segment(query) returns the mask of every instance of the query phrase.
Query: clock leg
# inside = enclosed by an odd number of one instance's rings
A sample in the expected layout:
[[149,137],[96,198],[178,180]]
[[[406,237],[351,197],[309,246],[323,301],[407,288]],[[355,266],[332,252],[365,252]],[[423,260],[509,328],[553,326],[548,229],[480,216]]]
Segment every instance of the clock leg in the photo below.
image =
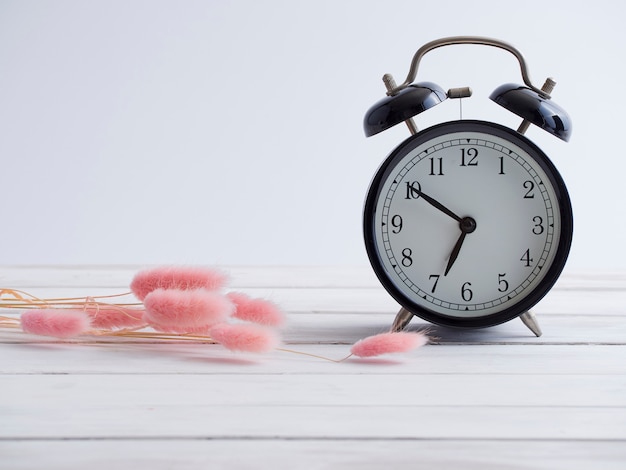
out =
[[520,315],[520,318],[525,325],[538,337],[542,336],[542,332],[537,320],[536,316],[530,310]]
[[410,322],[413,317],[412,313],[404,308],[401,308],[395,318],[391,328],[391,332],[398,332],[403,331]]

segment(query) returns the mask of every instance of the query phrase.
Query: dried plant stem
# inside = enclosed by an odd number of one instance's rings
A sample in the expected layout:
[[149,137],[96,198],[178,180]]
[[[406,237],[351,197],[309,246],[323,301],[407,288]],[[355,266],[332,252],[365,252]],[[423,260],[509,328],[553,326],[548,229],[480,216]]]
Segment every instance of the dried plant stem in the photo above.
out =
[[153,339],[177,341],[179,340],[201,342],[216,344],[216,342],[210,336],[191,334],[183,334],[143,331],[129,330],[125,329],[125,330],[112,331],[106,330],[96,330],[89,333],[98,336],[106,336],[123,337],[145,339]]
[[3,328],[20,328],[20,323],[18,319],[8,317],[0,316],[0,327]]
[[353,356],[353,354],[349,354],[349,355],[343,358],[338,360],[315,354],[306,352],[289,349],[283,348],[276,348],[277,351],[290,353],[307,356],[314,358],[325,360],[330,362],[339,363],[343,362]]
[[[61,306],[73,308],[83,308],[91,306],[124,307],[142,306],[142,302],[114,303],[102,302],[101,299],[110,299],[133,295],[129,292],[117,294],[94,296],[78,297],[40,298],[21,290],[4,288],[0,290],[0,308],[24,309],[57,306]],[[9,298],[4,297],[9,296]]]

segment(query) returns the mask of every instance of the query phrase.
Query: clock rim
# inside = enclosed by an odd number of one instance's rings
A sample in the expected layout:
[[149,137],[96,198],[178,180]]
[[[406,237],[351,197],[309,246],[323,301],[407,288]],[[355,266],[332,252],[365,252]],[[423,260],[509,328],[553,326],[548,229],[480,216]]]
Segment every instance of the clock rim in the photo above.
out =
[[[363,232],[366,251],[371,265],[377,277],[387,292],[403,307],[418,317],[438,325],[465,328],[478,328],[494,326],[511,320],[533,308],[552,288],[564,269],[570,250],[573,238],[573,214],[570,197],[563,178],[546,153],[525,136],[507,127],[493,122],[478,120],[456,120],[438,124],[425,129],[401,142],[383,161],[377,170],[368,188],[363,211]],[[480,132],[502,138],[520,147],[534,160],[539,164],[548,177],[555,193],[561,218],[561,228],[557,250],[547,272],[537,286],[521,300],[499,312],[477,317],[458,317],[445,315],[426,308],[416,303],[399,290],[389,277],[376,247],[374,216],[376,206],[385,177],[390,169],[411,150],[427,141],[445,134],[468,131],[473,132]]]

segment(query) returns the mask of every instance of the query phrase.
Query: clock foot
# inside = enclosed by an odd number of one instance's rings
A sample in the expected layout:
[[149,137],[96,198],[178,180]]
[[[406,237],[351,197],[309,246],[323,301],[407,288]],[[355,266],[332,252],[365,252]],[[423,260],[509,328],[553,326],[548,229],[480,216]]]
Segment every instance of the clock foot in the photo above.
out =
[[525,325],[538,337],[542,336],[542,332],[537,320],[536,316],[530,310],[520,315],[520,318]]
[[398,332],[403,331],[410,322],[413,317],[412,313],[404,308],[401,308],[395,318],[391,328],[391,332]]

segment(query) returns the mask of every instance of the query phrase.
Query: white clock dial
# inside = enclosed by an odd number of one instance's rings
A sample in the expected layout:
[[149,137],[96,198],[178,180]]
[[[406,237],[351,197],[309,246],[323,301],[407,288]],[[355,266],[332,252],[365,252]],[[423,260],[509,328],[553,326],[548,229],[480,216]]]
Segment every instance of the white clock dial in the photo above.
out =
[[429,315],[471,322],[481,318],[501,315],[518,315],[547,292],[562,269],[571,239],[571,210],[562,216],[564,184],[545,156],[525,138],[492,124],[470,121],[457,121],[424,131],[400,146],[382,166],[371,187],[365,211],[366,245],[375,270],[390,292],[410,311],[418,309]]

